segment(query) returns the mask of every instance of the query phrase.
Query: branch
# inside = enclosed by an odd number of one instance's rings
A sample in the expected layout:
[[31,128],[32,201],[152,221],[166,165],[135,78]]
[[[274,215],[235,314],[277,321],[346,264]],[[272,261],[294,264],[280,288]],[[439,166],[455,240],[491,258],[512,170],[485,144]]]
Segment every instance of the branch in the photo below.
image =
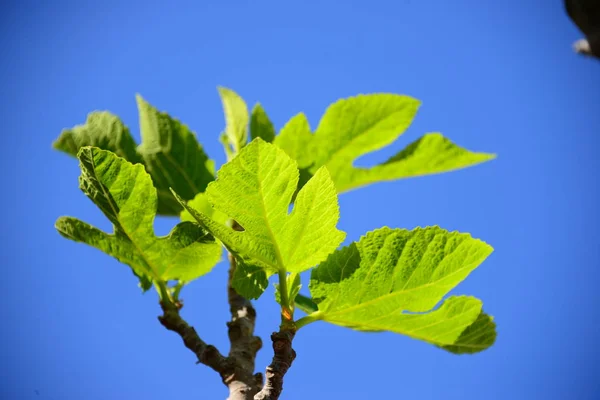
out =
[[[251,302],[237,293],[233,287],[232,282],[236,266],[236,259],[229,253],[230,265],[228,283],[228,300],[230,307],[231,321],[227,323],[229,340],[231,345],[228,359],[232,360],[238,367],[238,373],[229,384],[230,394],[230,400],[239,399],[251,400],[256,392],[260,390],[263,380],[262,373],[254,374],[256,353],[262,348],[262,339],[254,335],[256,312]],[[244,229],[233,220],[232,228],[239,231]]]
[[262,348],[262,340],[258,337],[253,335],[255,326],[256,312],[250,301],[246,299],[237,293],[231,284],[236,266],[235,258],[231,254],[229,255],[230,263],[228,286],[228,300],[230,305],[231,321],[227,323],[230,343],[230,350],[228,358],[234,362],[238,368],[236,373],[227,384],[230,391],[230,396],[228,400],[252,400],[255,393],[259,391],[262,385],[263,378],[261,373],[254,374],[256,353]]
[[264,386],[261,391],[254,396],[254,400],[278,400],[283,388],[283,378],[296,357],[296,354],[292,347],[292,342],[295,335],[295,330],[283,330],[273,333],[271,337],[273,344],[274,355],[271,363],[266,370],[266,381]]
[[197,363],[201,363],[209,367],[218,373],[221,377],[222,381],[229,389],[230,394],[228,400],[252,400],[255,393],[259,391],[262,384],[262,374],[253,375],[253,370],[248,371],[240,364],[240,360],[231,356],[225,358],[216,347],[206,344],[199,336],[193,327],[191,326],[180,316],[179,311],[182,306],[181,303],[174,304],[161,302],[161,307],[164,313],[158,318],[162,325],[169,330],[175,332],[183,339],[184,345],[194,353],[198,359]]
[[[159,317],[160,323],[169,330],[176,332],[181,336],[186,347],[192,351],[198,359],[198,363],[205,364],[220,374],[223,382],[229,389],[229,400],[253,400],[256,393],[260,391],[263,384],[263,377],[261,373],[254,374],[256,354],[262,348],[262,340],[254,335],[256,312],[251,302],[236,292],[232,285],[236,264],[235,258],[229,254],[230,265],[228,283],[228,301],[230,306],[231,320],[227,323],[229,340],[231,345],[228,357],[224,357],[214,346],[206,344],[199,336],[193,327],[189,326],[186,321],[182,319],[179,313],[182,304],[162,303],[163,315]],[[232,229],[243,230],[241,226],[234,221]]]
[[233,370],[233,366],[231,362],[220,353],[216,347],[206,344],[199,336],[193,327],[191,326],[180,316],[179,311],[182,306],[182,303],[175,304],[168,302],[161,302],[161,307],[164,314],[158,317],[161,324],[167,329],[177,333],[183,339],[184,345],[196,355],[197,359],[197,363],[201,363],[211,368],[220,374],[223,380],[230,376]]
[[228,299],[230,307],[231,321],[227,323],[231,348],[229,353],[229,357],[234,359],[243,367],[249,371],[253,371],[255,366],[255,360],[257,352],[262,348],[262,340],[258,337],[253,335],[255,327],[256,312],[251,302],[237,293],[231,284],[236,266],[236,261],[230,254],[230,261],[231,265],[229,273],[228,290]]

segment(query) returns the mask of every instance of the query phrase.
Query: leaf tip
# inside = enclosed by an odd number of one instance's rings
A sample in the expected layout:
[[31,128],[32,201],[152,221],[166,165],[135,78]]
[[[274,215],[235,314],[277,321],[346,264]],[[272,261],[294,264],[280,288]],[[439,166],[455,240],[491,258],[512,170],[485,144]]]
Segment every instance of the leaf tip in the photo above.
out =
[[187,201],[185,200],[180,196],[178,194],[172,187],[169,187],[169,189],[171,193],[180,204],[185,207],[185,206],[187,203]]
[[153,108],[150,104],[140,93],[136,93],[135,96],[138,109],[138,111],[141,115],[141,111],[145,109],[151,109]]
[[233,90],[227,87],[221,85],[217,85],[217,90],[221,98],[230,94],[235,93]]
[[60,216],[55,222],[54,226],[58,233],[65,238],[77,241],[75,232],[76,232],[78,220],[72,217],[64,216]]
[[498,157],[497,154],[493,153],[478,153],[482,155],[482,158],[486,158],[482,161],[490,161],[495,159]]
[[90,156],[94,149],[101,151],[101,150],[93,146],[88,145],[88,146],[81,146],[77,152],[76,156],[81,162],[81,159],[85,156]]
[[57,230],[60,230],[67,222],[69,217],[63,216],[62,216],[56,219],[54,226]]

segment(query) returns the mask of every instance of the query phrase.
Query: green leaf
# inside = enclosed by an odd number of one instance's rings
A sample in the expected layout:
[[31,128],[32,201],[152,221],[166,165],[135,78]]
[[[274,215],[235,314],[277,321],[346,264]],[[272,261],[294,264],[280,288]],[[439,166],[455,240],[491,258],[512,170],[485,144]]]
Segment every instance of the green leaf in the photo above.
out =
[[247,106],[245,102],[237,93],[230,89],[223,87],[218,87],[224,111],[226,124],[225,133],[234,155],[238,153],[246,144],[248,141],[248,132],[249,116]]
[[309,123],[305,114],[299,113],[288,121],[281,130],[279,134],[275,139],[274,143],[286,152],[288,156],[297,161],[299,169],[310,167],[314,163],[313,154],[310,150],[312,135]]
[[254,107],[251,114],[250,127],[251,139],[253,140],[258,137],[262,139],[267,142],[273,142],[275,135],[275,129],[273,125],[262,106],[258,102]]
[[[299,273],[292,273],[287,275],[286,279],[286,283],[287,295],[292,312],[293,312],[295,300],[301,288],[301,281]],[[275,296],[277,303],[281,304],[281,299],[280,284],[275,284]]]
[[457,354],[472,354],[486,349],[490,347],[494,344],[497,335],[496,331],[496,327],[492,317],[482,312],[481,312],[476,320],[463,331],[453,345],[443,346],[444,349]]
[[325,259],[343,240],[345,234],[336,229],[339,213],[335,188],[325,168],[318,170],[297,196],[293,211],[288,216],[288,208],[297,185],[299,174],[295,163],[280,149],[257,138],[242,150],[239,155],[219,169],[217,180],[209,185],[206,192],[213,207],[239,223],[245,230],[240,232],[217,223],[206,215],[193,209],[180,200],[184,206],[207,230],[224,243],[226,247],[253,260],[256,264],[273,272],[300,272],[308,269]]
[[314,135],[315,166],[327,165],[332,175],[336,176],[345,168],[352,167],[352,162],[360,156],[381,148],[395,141],[410,125],[420,104],[417,100],[407,96],[388,94],[378,94],[376,95],[362,95],[340,100],[330,106],[322,117]]
[[[226,224],[227,220],[227,216],[212,207],[207,197],[206,193],[198,193],[192,200],[188,201],[188,205],[192,208],[206,215],[211,218],[215,221],[219,223]],[[196,220],[186,209],[182,209],[180,216],[181,221],[187,221],[196,222]]]
[[383,163],[371,168],[362,168],[354,167],[337,176],[336,185],[341,192],[379,181],[387,181],[452,171],[475,165],[495,158],[495,154],[472,152],[456,145],[439,133],[429,133],[409,145],[404,149]]
[[385,227],[366,234],[360,240],[331,254],[328,259],[312,271],[309,288],[313,299],[320,309],[310,318],[324,320],[334,324],[366,331],[389,331],[399,333],[437,345],[454,352],[465,352],[466,347],[474,352],[482,350],[491,345],[495,336],[494,325],[478,321],[482,312],[482,302],[476,298],[465,296],[454,296],[447,298],[439,308],[433,309],[443,297],[488,257],[492,250],[489,245],[466,234],[446,231],[438,227],[418,228],[411,231]]
[[266,289],[268,286],[268,279],[273,274],[257,265],[253,265],[251,261],[244,259],[238,255],[236,255],[236,268],[232,280],[232,286],[238,294],[248,299],[258,299]]
[[99,111],[88,114],[85,124],[78,125],[70,129],[63,130],[57,139],[53,144],[53,148],[59,150],[75,157],[81,147],[88,146],[93,146],[108,150],[133,163],[141,162],[141,158],[136,151],[136,144],[128,129],[117,116],[105,111]]
[[274,143],[279,147],[285,151],[288,156],[297,161],[300,173],[297,190],[294,194],[293,199],[294,202],[298,191],[308,182],[312,176],[309,168],[313,163],[313,153],[310,148],[312,136],[308,120],[303,113],[299,113],[288,121],[285,126],[281,129],[280,133],[275,139]]
[[78,242],[82,242],[99,249],[131,267],[134,272],[142,281],[142,286],[146,291],[150,286],[150,282],[176,280],[186,283],[210,271],[221,257],[221,247],[212,236],[195,223],[183,222],[175,226],[167,236],[155,237],[153,226],[157,204],[157,195],[151,179],[141,164],[132,164],[110,152],[92,147],[83,147],[78,154],[81,169],[80,188],[101,210],[114,226],[114,234],[108,234],[86,223],[71,217],[60,217],[55,225],[61,235]]
[[208,183],[214,179],[214,162],[208,158],[197,141],[194,133],[185,125],[154,108],[138,95],[137,100],[140,116],[142,143],[138,148],[127,127],[115,116],[107,112],[96,112],[89,114],[86,123],[63,131],[53,144],[53,148],[75,156],[83,146],[91,146],[110,151],[132,163],[143,163],[150,174],[154,184],[158,191],[158,215],[178,215],[182,208],[170,193],[169,187],[175,188],[180,195],[188,201],[198,193],[204,191]]
[[325,165],[329,171],[339,193],[372,183],[450,171],[474,165],[495,158],[492,154],[471,152],[454,144],[437,133],[427,134],[382,164],[372,167],[354,167],[355,161],[362,156],[382,148],[394,142],[412,123],[420,104],[417,100],[408,96],[383,93],[362,95],[339,100],[327,108],[313,136],[304,115],[300,114],[289,121],[289,131],[283,130],[274,142],[286,151],[288,155],[297,160],[301,168],[311,167],[307,170],[311,173]]
[[297,307],[297,308],[301,310],[307,314],[315,313],[318,311],[318,307],[316,303],[309,297],[305,296],[301,294],[296,295],[295,303]]
[[144,100],[141,96],[137,95],[142,143],[138,149],[158,191],[158,213],[165,215],[179,215],[181,207],[171,194],[169,188],[173,188],[182,198],[189,200],[205,190],[209,182],[214,181],[214,162],[208,158],[202,147],[197,141],[195,134],[184,124],[165,113],[159,111]]

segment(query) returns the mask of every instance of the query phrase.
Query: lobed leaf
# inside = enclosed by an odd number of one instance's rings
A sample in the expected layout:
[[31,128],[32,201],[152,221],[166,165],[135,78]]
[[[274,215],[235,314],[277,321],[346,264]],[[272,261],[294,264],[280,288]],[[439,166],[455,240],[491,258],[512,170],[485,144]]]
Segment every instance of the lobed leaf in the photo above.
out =
[[314,134],[311,135],[306,118],[300,114],[291,119],[274,142],[280,146],[292,157],[298,160],[299,166],[307,169],[311,174],[324,165],[329,171],[338,191],[342,192],[376,182],[444,172],[474,165],[495,158],[492,154],[471,152],[454,144],[437,133],[427,134],[382,164],[369,168],[353,166],[354,162],[361,156],[380,149],[392,143],[410,126],[419,106],[419,101],[408,96],[391,94],[369,94],[342,99],[331,105],[324,114]]
[[482,302],[476,298],[465,296],[450,296],[438,309],[433,309],[443,297],[488,257],[492,250],[489,245],[466,234],[446,231],[438,227],[420,228],[411,231],[386,227],[368,233],[358,241],[333,253],[322,263],[312,271],[309,288],[314,302],[319,306],[313,317],[338,325],[366,331],[389,331],[399,333],[431,343],[456,353],[480,351],[490,346],[495,338],[494,326],[490,317],[482,313]]
[[335,188],[325,167],[319,170],[298,194],[292,212],[288,215],[288,209],[297,186],[299,175],[296,165],[282,150],[257,138],[242,150],[239,155],[219,169],[217,180],[208,186],[206,193],[214,208],[233,219],[243,227],[244,231],[237,231],[217,223],[205,214],[193,209],[180,198],[182,204],[190,214],[230,250],[249,258],[258,265],[272,272],[300,272],[308,269],[325,259],[342,241],[346,234],[336,229],[339,213]]
[[475,165],[495,158],[494,154],[472,152],[456,145],[439,133],[429,133],[409,145],[404,149],[383,163],[371,168],[364,168],[354,167],[346,169],[337,176],[336,185],[341,192],[380,181],[388,181],[452,171]]
[[132,164],[110,152],[92,147],[82,147],[78,153],[81,169],[80,188],[101,210],[114,226],[114,234],[108,234],[86,223],[71,217],[62,217],[57,220],[56,227],[59,233],[67,238],[90,245],[112,256],[131,267],[134,273],[140,278],[143,289],[147,290],[153,281],[168,281],[175,280],[186,283],[210,271],[219,260],[222,252],[220,245],[214,238],[198,225],[191,222],[181,222],[165,237],[156,237],[153,228],[157,205],[157,194],[151,179],[141,164]]

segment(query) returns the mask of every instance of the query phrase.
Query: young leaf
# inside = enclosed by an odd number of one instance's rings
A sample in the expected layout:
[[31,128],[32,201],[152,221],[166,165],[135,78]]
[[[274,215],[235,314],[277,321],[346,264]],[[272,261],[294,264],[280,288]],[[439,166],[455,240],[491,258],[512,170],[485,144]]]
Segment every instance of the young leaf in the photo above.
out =
[[105,111],[99,111],[88,114],[85,124],[78,125],[70,129],[63,130],[58,138],[53,144],[54,148],[76,157],[80,148],[86,146],[93,146],[108,150],[125,159],[133,163],[141,162],[141,158],[136,151],[136,144],[128,129],[117,116]]
[[431,343],[454,352],[476,352],[488,347],[494,342],[495,332],[491,318],[482,313],[482,304],[480,300],[466,296],[449,296],[438,309],[433,309],[443,297],[483,261],[493,251],[489,245],[466,234],[446,231],[438,227],[418,228],[412,231],[385,227],[366,234],[360,240],[331,254],[328,259],[312,271],[309,288],[314,301],[318,306],[318,311],[309,317],[358,330],[373,331],[392,331]]
[[155,237],[153,229],[153,222],[155,217],[157,204],[157,195],[151,179],[141,164],[132,164],[110,152],[92,147],[82,147],[78,154],[81,169],[80,188],[101,210],[112,223],[114,227],[114,234],[108,234],[77,219],[70,217],[60,217],[56,223],[56,227],[60,234],[67,238],[93,246],[127,264],[141,280],[144,290],[148,290],[150,282],[176,280],[186,283],[210,271],[219,260],[221,255],[221,248],[211,235],[192,222],[183,222],[174,227],[170,234],[164,237]]
[[353,165],[354,161],[364,155],[382,148],[394,142],[410,125],[419,107],[419,101],[408,96],[389,94],[368,94],[339,100],[326,110],[314,134],[310,134],[307,122],[302,121],[302,117],[296,116],[287,124],[299,130],[297,134],[282,131],[274,142],[280,146],[291,156],[297,159],[301,168],[309,166],[311,174],[323,165],[327,167],[338,191],[342,192],[380,181],[392,180],[449,171],[474,165],[495,158],[492,154],[471,152],[456,145],[438,134],[427,134],[382,164],[371,168],[357,167]]
[[274,272],[300,272],[310,268],[325,259],[343,240],[345,234],[336,229],[339,213],[335,188],[325,168],[319,169],[298,194],[292,212],[288,216],[288,208],[297,185],[299,175],[296,163],[280,149],[257,138],[242,150],[239,155],[219,169],[217,180],[209,185],[206,192],[213,207],[239,223],[245,230],[240,232],[215,222],[206,215],[193,209],[180,200],[185,208],[208,230],[231,250],[251,259],[262,267]]
[[247,106],[245,102],[237,93],[230,89],[223,87],[218,87],[224,111],[226,124],[225,133],[234,154],[236,154],[248,143],[248,130],[249,118]]
[[158,213],[166,215],[179,215],[181,207],[171,194],[169,188],[173,188],[186,200],[192,199],[197,194],[204,191],[209,183],[214,179],[214,168],[213,161],[208,158],[201,145],[197,142],[195,134],[184,124],[152,106],[139,95],[137,95],[142,143],[137,150],[142,156],[147,170],[150,174],[158,191]]
[[[294,306],[295,300],[301,288],[301,281],[299,273],[292,273],[287,275],[286,279],[287,297],[289,301],[292,312],[294,310]],[[280,284],[275,284],[276,289],[275,294],[276,301],[281,305],[281,291]]]
[[262,139],[267,142],[273,142],[275,135],[275,129],[272,123],[261,105],[258,102],[254,107],[251,114],[250,129],[251,137],[251,141],[258,137]]

